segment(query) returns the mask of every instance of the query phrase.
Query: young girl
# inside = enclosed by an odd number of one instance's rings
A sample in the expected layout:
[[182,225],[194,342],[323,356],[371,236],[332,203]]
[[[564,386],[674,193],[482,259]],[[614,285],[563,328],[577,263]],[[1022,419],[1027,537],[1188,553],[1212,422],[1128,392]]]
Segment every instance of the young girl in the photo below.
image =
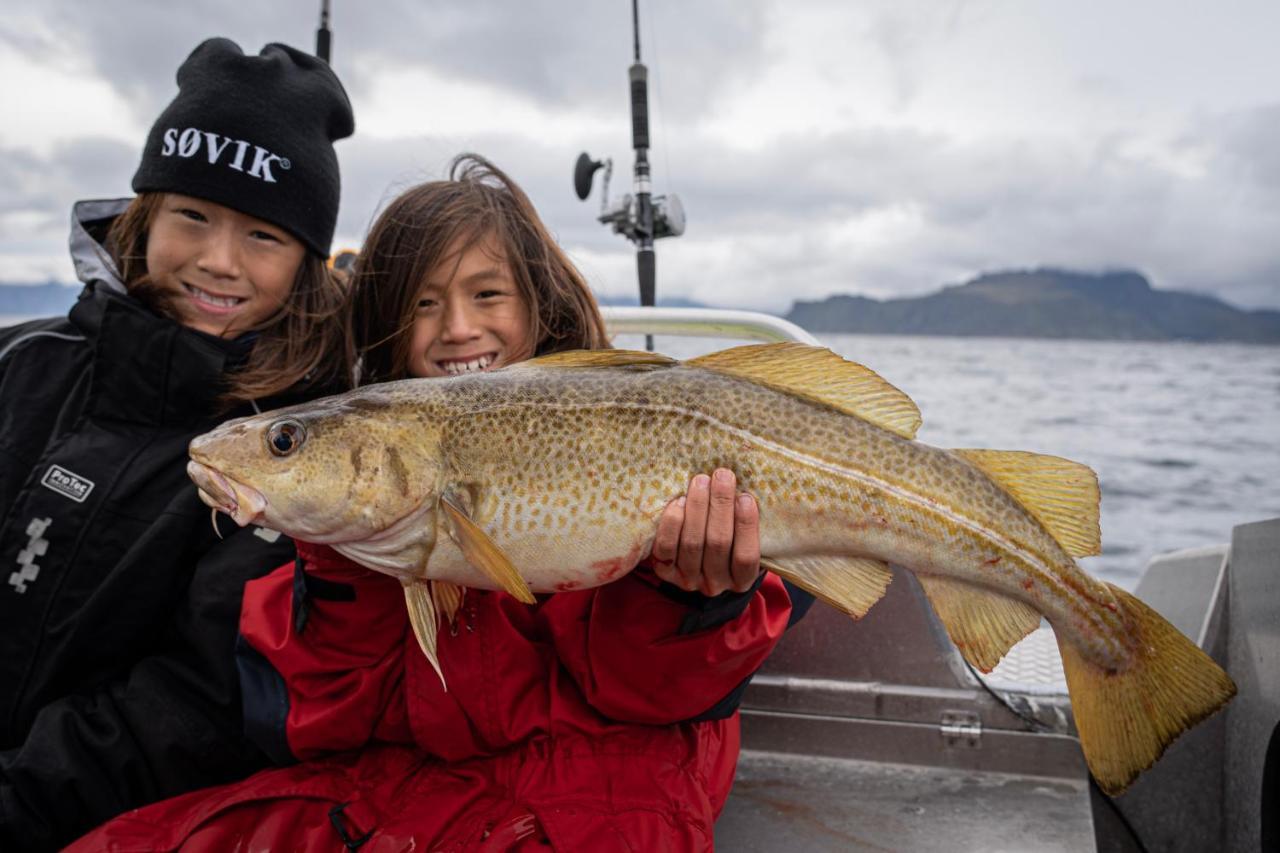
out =
[[[327,548],[299,543],[299,561],[247,586],[241,623],[247,721],[257,742],[280,762],[307,761],[124,816],[83,841],[84,849],[129,841],[160,847],[332,849],[338,842],[363,849],[486,850],[699,850],[711,848],[713,825],[731,786],[738,749],[737,689],[763,661],[786,626],[791,604],[780,580],[759,569],[755,503],[747,497],[735,515],[733,476],[695,477],[686,500],[673,502],[662,519],[653,557],[617,582],[598,588],[542,596],[530,607],[501,592],[467,590],[454,628],[441,627],[437,642],[447,693],[410,631],[399,581],[364,569]],[[352,281],[353,324],[365,381],[447,376],[494,368],[553,351],[607,346],[603,323],[583,280],[548,234],[525,195],[493,165],[471,155],[457,160],[449,179],[414,187],[392,203],[373,226]]]
[[179,93],[153,126],[133,180],[133,200],[81,202],[74,211],[71,254],[85,289],[67,317],[35,321],[0,331],[0,623],[4,639],[0,681],[0,849],[49,849],[129,807],[250,774],[266,760],[243,736],[234,646],[242,587],[293,554],[291,542],[256,529],[217,537],[185,474],[187,442],[229,416],[338,390],[347,384],[340,292],[324,267],[337,214],[339,187],[333,141],[353,133],[352,111],[341,85],[326,64],[292,48],[273,44],[248,57],[233,42],[215,38],[198,46],[178,71]]

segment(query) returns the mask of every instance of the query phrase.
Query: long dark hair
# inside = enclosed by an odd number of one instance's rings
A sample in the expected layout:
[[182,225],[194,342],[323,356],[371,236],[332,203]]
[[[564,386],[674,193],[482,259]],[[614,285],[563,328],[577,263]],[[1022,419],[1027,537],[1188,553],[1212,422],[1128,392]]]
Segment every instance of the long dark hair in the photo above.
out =
[[601,349],[609,346],[603,318],[584,278],[553,239],[528,197],[512,179],[486,158],[466,152],[452,160],[447,179],[419,184],[397,196],[375,221],[355,266],[349,293],[350,336],[361,364],[361,382],[384,381],[406,377],[411,328],[420,287],[457,243],[463,251],[492,235],[503,251],[527,309],[537,355],[573,349]]
[[[343,318],[345,291],[321,258],[308,250],[299,268],[290,294],[278,311],[254,329],[260,333],[244,366],[227,377],[228,385],[220,399],[228,408],[252,400],[269,397],[296,386],[335,391],[351,387],[350,343],[347,339],[348,328]],[[164,193],[140,193],[111,226],[106,241],[127,291],[159,314],[179,320],[172,307],[171,297],[151,281],[146,265],[147,236],[164,198]]]

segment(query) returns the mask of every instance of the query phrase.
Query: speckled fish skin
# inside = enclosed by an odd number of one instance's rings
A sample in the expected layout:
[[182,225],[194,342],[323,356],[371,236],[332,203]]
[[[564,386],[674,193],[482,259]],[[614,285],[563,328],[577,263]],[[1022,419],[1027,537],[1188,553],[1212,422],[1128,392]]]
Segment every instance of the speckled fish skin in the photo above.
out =
[[[192,443],[192,458],[267,496],[264,524],[307,541],[331,543],[358,561],[404,579],[426,577],[484,589],[493,585],[470,565],[442,527],[433,504],[446,491],[458,496],[475,522],[503,549],[535,593],[595,586],[625,575],[650,548],[657,519],[667,502],[685,491],[690,475],[727,466],[760,504],[762,553],[775,558],[810,555],[852,555],[878,558],[912,570],[965,580],[1029,603],[1100,666],[1122,666],[1129,641],[1111,591],[1077,568],[1072,558],[1020,504],[973,465],[956,454],[911,440],[830,407],[730,375],[682,364],[653,370],[529,366],[446,379],[410,380],[360,389],[342,396],[233,422]],[[303,423],[308,438],[296,455],[272,459],[261,436],[271,423],[287,417]]]

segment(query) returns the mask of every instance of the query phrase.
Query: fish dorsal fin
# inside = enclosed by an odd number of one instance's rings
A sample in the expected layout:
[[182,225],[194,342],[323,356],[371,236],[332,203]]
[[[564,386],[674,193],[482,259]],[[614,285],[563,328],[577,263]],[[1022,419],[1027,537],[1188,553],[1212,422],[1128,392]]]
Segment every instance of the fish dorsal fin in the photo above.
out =
[[760,558],[761,565],[834,607],[856,618],[862,618],[884,594],[892,578],[892,571],[886,563],[875,559],[838,556],[821,556],[817,557]]
[[953,451],[981,470],[1012,496],[1043,525],[1068,554],[1075,557],[1097,555],[1101,550],[1099,515],[1099,490],[1096,473],[1087,466],[1058,457],[1019,451],[961,449]]
[[903,437],[913,438],[921,423],[921,415],[914,402],[903,392],[865,366],[844,359],[828,349],[792,342],[740,346],[691,359],[685,364],[735,376],[831,406]]
[[541,356],[518,363],[515,367],[588,368],[644,367],[673,366],[680,363],[674,359],[658,353],[617,349],[602,349],[600,350],[576,350],[554,353]]
[[982,672],[990,672],[1013,645],[1039,626],[1041,617],[1038,611],[1022,601],[949,577],[920,573],[917,577],[936,614],[953,642],[967,661]]
[[502,549],[478,526],[471,520],[463,509],[446,494],[440,501],[449,534],[469,563],[480,571],[501,589],[526,604],[535,604],[536,600],[526,583]]
[[424,654],[441,680],[442,685],[447,692],[447,686],[438,658],[437,634],[439,626],[436,608],[431,589],[425,582],[415,580],[404,583],[404,588],[409,618],[413,632]]

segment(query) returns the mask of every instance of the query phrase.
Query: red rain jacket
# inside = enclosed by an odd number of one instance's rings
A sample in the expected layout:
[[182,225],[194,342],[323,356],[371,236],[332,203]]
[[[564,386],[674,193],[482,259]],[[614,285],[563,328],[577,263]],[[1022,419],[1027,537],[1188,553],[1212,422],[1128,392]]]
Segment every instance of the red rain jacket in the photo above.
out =
[[247,585],[241,621],[241,668],[249,734],[279,761],[303,759],[299,764],[261,772],[243,782],[186,795],[126,814],[81,840],[72,850],[208,849],[212,850],[317,849],[402,850],[700,850],[712,848],[712,828],[731,787],[739,746],[736,690],[764,660],[786,627],[792,605],[780,579],[768,573],[751,593],[709,599],[665,586],[644,566],[608,586],[541,596],[529,607],[502,593],[468,590],[455,627],[439,631],[439,657],[449,687],[446,691],[412,636],[400,582],[359,567],[327,548],[297,544],[307,571],[289,565]]

